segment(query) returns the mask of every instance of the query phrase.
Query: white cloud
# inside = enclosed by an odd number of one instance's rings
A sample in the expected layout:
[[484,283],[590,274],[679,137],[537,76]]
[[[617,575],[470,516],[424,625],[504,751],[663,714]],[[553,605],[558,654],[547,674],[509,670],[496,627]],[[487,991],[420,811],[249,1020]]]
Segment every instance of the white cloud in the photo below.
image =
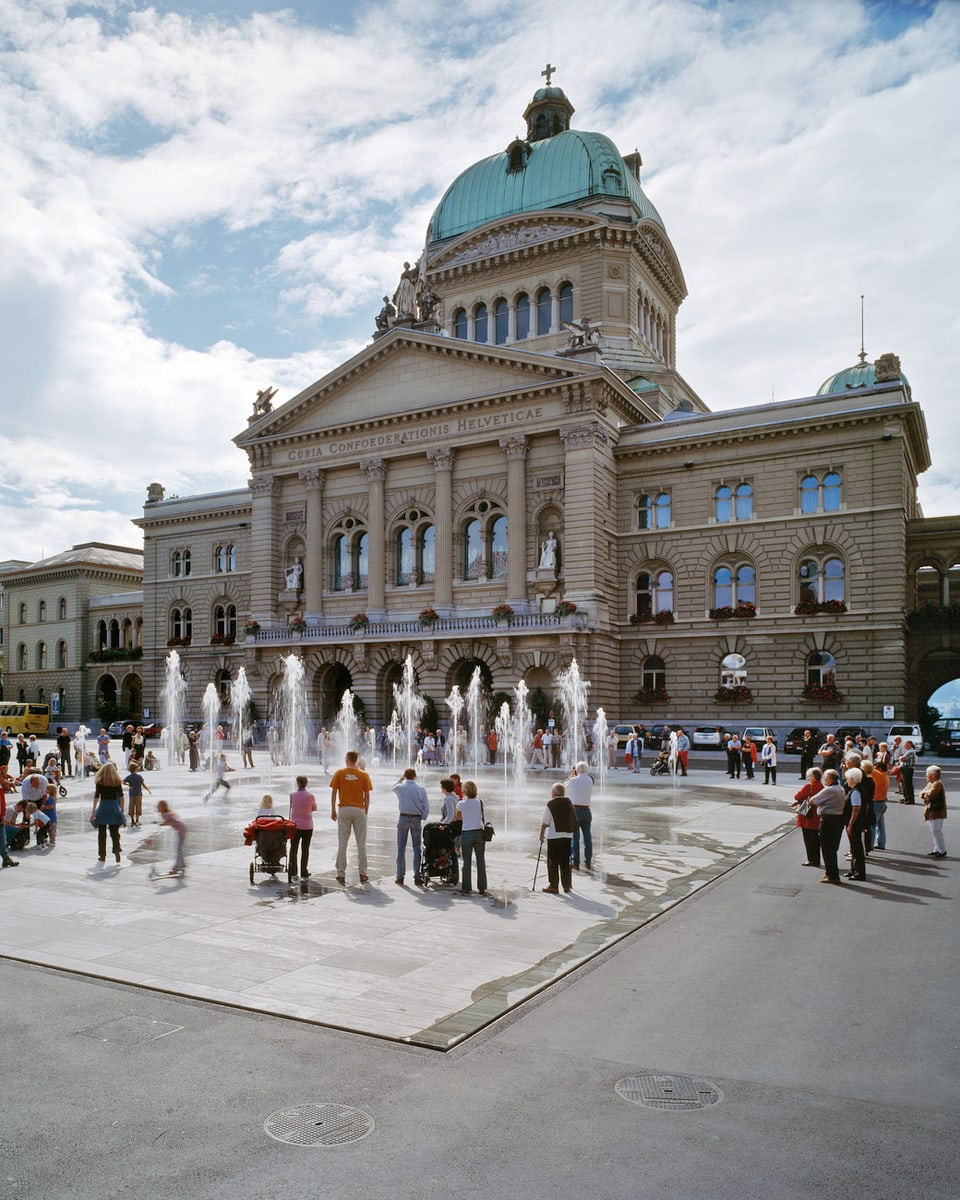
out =
[[[5,424],[5,475],[17,492],[0,492],[5,557],[33,557],[36,526],[54,511],[68,543],[99,537],[122,541],[117,514],[137,515],[152,478],[180,494],[242,485],[247,465],[229,438],[243,428],[256,389],[275,382],[285,399],[358,348],[369,335],[382,293],[394,290],[403,260],[418,254],[431,210],[447,184],[473,160],[502,149],[522,127],[521,114],[548,60],[577,109],[574,125],[608,132],[623,150],[642,149],[645,185],[679,252],[691,293],[681,312],[680,367],[713,408],[805,394],[857,355],[859,294],[867,295],[867,349],[897,351],[926,413],[938,464],[921,488],[927,512],[960,511],[960,484],[950,466],[960,453],[949,388],[960,366],[953,291],[958,153],[951,121],[959,88],[960,8],[948,2],[898,37],[880,39],[856,0],[708,5],[692,0],[613,0],[588,12],[579,4],[556,4],[547,23],[537,11],[500,0],[465,0],[451,23],[447,3],[400,0],[350,9],[353,27],[320,25],[309,7],[234,19],[110,4],[78,10],[37,2],[0,0],[0,26],[9,32],[0,61],[0,128],[7,152],[0,190],[5,242],[0,262],[0,300],[8,389],[24,412]],[[179,310],[187,314],[167,341],[152,331]],[[231,306],[238,281],[249,280],[247,306]],[[43,483],[32,482],[29,466],[42,455]]]

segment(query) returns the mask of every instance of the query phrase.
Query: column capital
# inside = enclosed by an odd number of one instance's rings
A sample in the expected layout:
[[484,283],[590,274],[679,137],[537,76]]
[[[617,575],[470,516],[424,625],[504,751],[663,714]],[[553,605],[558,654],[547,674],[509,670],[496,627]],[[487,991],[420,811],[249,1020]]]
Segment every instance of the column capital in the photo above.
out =
[[382,482],[386,479],[387,466],[386,461],[382,457],[361,462],[360,467],[367,478],[368,482]]
[[508,461],[525,461],[529,447],[529,438],[523,435],[515,435],[499,439],[499,444],[506,454]]
[[280,490],[278,480],[273,475],[269,476],[254,477],[247,482],[253,498],[271,498],[277,496]]
[[299,477],[308,491],[315,490],[322,492],[324,487],[326,473],[323,469],[314,467],[299,472]]
[[608,444],[609,438],[605,430],[599,422],[592,421],[580,425],[560,430],[559,434],[567,450],[598,448]]
[[447,472],[452,471],[455,451],[449,447],[443,447],[426,451],[426,456],[433,464],[436,472]]

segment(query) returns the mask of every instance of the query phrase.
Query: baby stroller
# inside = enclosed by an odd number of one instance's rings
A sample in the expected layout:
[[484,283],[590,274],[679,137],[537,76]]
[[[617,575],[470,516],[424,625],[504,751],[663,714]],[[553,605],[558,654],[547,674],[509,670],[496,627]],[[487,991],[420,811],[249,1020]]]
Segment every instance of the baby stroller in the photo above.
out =
[[458,820],[447,825],[431,822],[423,826],[423,851],[420,868],[416,881],[426,886],[432,877],[442,883],[456,884],[459,880],[459,864],[454,844],[462,829],[462,822]]
[[250,885],[254,886],[256,873],[268,873],[273,880],[279,873],[285,873],[289,884],[293,868],[288,860],[287,843],[297,828],[292,821],[277,817],[267,818],[259,817],[244,829],[245,845],[255,844],[255,857],[249,868]]
[[670,773],[670,758],[669,751],[665,750],[661,750],[656,759],[649,769],[652,776],[665,775]]

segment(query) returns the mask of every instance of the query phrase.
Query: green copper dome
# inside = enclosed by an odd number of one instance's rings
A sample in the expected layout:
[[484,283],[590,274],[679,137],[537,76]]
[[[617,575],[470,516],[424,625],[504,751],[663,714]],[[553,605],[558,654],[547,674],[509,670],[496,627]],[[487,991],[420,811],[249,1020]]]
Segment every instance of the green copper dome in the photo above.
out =
[[[874,363],[863,360],[861,362],[838,372],[827,379],[818,389],[816,395],[821,396],[845,392],[849,390],[874,386],[876,382],[876,367]],[[900,377],[904,384],[909,385],[906,377],[901,373]]]
[[602,134],[567,129],[543,140],[516,141],[508,150],[485,159],[468,168],[450,186],[432,215],[428,242],[434,244],[511,215],[547,209],[583,207],[587,201],[608,198],[631,201],[639,217],[651,219],[664,228],[660,216],[643,191],[633,169],[628,166],[612,141]]

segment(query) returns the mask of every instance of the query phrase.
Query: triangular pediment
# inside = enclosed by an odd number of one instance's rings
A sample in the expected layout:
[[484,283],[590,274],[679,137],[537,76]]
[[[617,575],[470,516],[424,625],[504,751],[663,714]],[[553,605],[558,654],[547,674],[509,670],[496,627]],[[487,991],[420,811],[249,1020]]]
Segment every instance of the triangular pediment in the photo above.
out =
[[251,423],[247,430],[233,439],[242,449],[260,443],[343,429],[453,407],[496,395],[533,391],[575,379],[605,373],[602,367],[533,353],[396,329],[270,413]]

